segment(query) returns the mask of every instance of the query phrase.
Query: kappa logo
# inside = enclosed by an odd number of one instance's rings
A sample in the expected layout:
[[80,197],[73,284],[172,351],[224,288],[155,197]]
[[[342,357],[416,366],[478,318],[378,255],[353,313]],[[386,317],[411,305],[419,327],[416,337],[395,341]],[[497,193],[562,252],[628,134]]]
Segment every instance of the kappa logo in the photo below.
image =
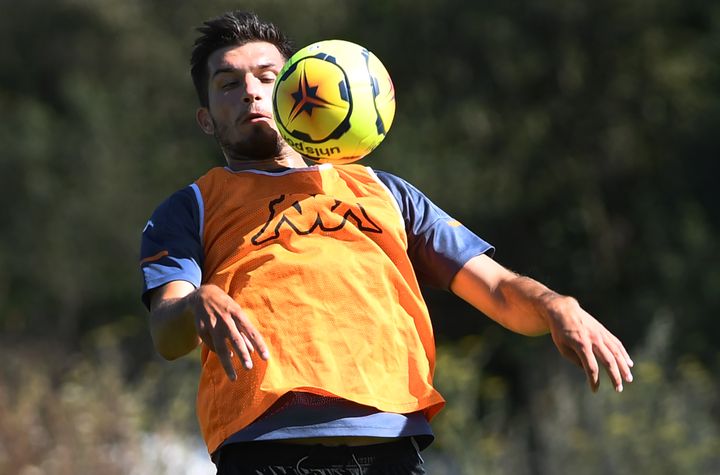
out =
[[[281,195],[269,203],[269,217],[258,233],[251,238],[252,244],[259,245],[278,238],[283,227],[287,227],[299,235],[307,235],[318,229],[325,232],[340,231],[349,221],[363,232],[374,233],[382,233],[382,229],[369,217],[365,209],[359,204],[352,205],[326,196],[309,195],[304,199],[300,200],[294,196]],[[318,208],[327,208],[329,204],[331,213],[323,219],[318,212]]]

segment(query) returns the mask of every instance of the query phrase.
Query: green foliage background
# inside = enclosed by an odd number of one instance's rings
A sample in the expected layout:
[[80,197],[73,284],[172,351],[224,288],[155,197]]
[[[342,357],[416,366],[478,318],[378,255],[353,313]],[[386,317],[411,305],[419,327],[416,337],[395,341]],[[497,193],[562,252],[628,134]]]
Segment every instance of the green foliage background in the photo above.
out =
[[198,130],[194,120],[195,99],[188,70],[190,48],[200,21],[232,8],[252,9],[276,22],[302,45],[324,38],[343,38],[363,44],[379,56],[394,79],[399,109],[389,137],[365,163],[403,176],[496,247],[498,261],[577,298],[626,343],[638,363],[636,380],[622,395],[588,393],[581,374],[556,354],[549,338],[529,339],[506,332],[448,293],[428,289],[427,294],[440,346],[437,378],[449,405],[436,422],[438,441],[426,458],[434,473],[713,473],[720,471],[720,353],[716,341],[720,331],[720,206],[717,189],[720,149],[720,4],[700,0],[568,1],[369,0],[219,1],[0,0],[0,103],[3,119],[0,154],[0,269],[0,473],[162,473],[162,449],[147,451],[149,436],[192,440],[197,429],[192,416],[195,359],[168,364],[154,356],[139,295],[141,284],[137,266],[140,232],[152,210],[164,197],[222,161],[215,144]]

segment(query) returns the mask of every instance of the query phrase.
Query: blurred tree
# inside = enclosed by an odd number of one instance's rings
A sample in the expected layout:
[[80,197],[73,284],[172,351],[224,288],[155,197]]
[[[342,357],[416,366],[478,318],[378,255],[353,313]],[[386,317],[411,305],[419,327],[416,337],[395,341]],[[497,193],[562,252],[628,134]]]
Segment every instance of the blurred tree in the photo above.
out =
[[[720,218],[714,185],[717,175],[720,70],[712,59],[719,53],[720,6],[697,0],[679,3],[668,0],[575,2],[565,0],[496,2],[351,0],[340,5],[328,0],[252,1],[242,5],[276,21],[302,45],[322,38],[341,37],[366,45],[382,59],[396,82],[399,111],[387,141],[364,163],[403,175],[498,248],[499,261],[576,297],[632,346],[656,314],[670,314],[676,321],[676,353],[718,354],[712,336],[720,331],[718,320],[710,317],[720,310],[720,268],[716,240]],[[140,231],[153,208],[167,195],[222,160],[215,145],[195,128],[193,113],[196,103],[188,72],[188,55],[198,23],[238,4],[219,0],[205,2],[66,0],[30,0],[5,9],[0,21],[0,101],[7,126],[0,130],[3,232],[0,236],[0,330],[9,338],[54,338],[75,349],[92,329],[117,321],[117,332],[138,341],[132,352],[140,363],[150,356],[136,260]],[[427,292],[440,340],[481,332],[488,324],[473,309],[445,293]],[[496,331],[495,338],[505,341],[491,361],[501,371],[519,374],[523,356],[550,345]]]

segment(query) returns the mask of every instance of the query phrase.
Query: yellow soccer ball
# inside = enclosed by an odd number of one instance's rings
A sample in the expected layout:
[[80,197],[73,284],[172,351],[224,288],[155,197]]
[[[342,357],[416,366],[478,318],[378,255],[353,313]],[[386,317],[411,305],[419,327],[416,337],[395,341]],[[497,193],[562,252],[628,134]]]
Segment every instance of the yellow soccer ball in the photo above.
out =
[[343,40],[325,40],[304,47],[291,57],[280,71],[274,86],[273,95],[274,119],[283,138],[292,148],[307,158],[320,163],[350,163],[358,160],[371,152],[382,142],[391,126],[395,112],[395,93],[391,79],[385,67],[374,54],[362,46]]

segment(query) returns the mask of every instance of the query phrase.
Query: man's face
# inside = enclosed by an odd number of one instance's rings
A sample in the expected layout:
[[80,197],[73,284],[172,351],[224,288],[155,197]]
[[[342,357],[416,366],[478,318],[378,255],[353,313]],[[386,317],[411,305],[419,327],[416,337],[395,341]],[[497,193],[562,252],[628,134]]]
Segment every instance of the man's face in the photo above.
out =
[[252,42],[243,45],[224,48],[214,52],[208,59],[209,80],[208,85],[209,106],[198,110],[197,119],[204,131],[215,136],[227,157],[234,160],[262,160],[277,157],[285,145],[272,118],[272,92],[275,80],[286,59],[273,44],[262,42]]

